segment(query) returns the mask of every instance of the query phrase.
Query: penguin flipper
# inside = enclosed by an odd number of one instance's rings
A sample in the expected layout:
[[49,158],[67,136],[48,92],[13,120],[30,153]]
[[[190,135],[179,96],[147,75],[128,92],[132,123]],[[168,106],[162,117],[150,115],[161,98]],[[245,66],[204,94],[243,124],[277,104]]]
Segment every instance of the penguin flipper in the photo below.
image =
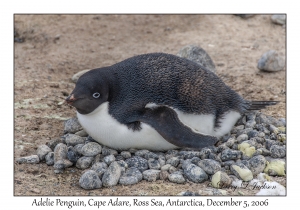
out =
[[211,146],[218,142],[218,140],[216,137],[193,132],[190,128],[183,124],[179,119],[176,112],[172,109],[164,106],[160,106],[153,109],[146,108],[145,112],[142,115],[140,121],[150,125],[166,140],[171,143],[179,147],[198,149],[205,148],[203,147]]

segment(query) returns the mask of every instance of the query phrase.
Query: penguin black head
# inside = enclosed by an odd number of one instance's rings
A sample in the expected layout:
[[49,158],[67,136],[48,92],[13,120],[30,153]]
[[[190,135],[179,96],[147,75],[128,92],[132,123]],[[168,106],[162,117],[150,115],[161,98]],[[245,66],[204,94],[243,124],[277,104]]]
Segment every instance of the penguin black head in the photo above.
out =
[[70,105],[75,107],[77,111],[81,114],[88,114],[92,112],[100,105],[108,100],[109,90],[108,84],[106,79],[102,77],[103,75],[99,74],[99,69],[95,70],[92,70],[82,75],[78,80],[76,84],[75,88],[70,95],[66,98],[66,102]]

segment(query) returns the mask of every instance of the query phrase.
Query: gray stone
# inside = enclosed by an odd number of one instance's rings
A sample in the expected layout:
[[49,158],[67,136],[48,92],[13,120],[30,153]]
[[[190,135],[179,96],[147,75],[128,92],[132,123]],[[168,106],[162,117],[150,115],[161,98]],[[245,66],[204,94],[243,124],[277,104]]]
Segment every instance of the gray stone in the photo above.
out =
[[251,130],[253,131],[248,132],[248,134],[247,134],[249,139],[254,138],[258,136],[259,132],[255,130]]
[[57,144],[57,145],[54,150],[54,162],[55,164],[58,160],[62,160],[67,159],[67,153],[68,149],[66,145],[62,143],[61,143]]
[[88,170],[82,175],[79,181],[79,185],[84,189],[89,190],[101,188],[102,184],[102,183],[98,175],[95,171],[91,170]]
[[238,141],[234,138],[230,138],[230,139],[227,140],[229,141],[225,142],[225,144],[228,148],[232,148],[232,146]]
[[73,163],[67,159],[61,159],[63,160],[59,160],[55,162],[53,168],[54,166],[54,169],[62,170],[63,169],[70,167],[74,164]]
[[135,156],[138,156],[144,158],[144,157],[148,152],[149,154],[149,150],[139,150],[135,152]]
[[180,161],[178,157],[173,157],[169,159],[166,161],[166,164],[169,164],[175,167],[177,167]]
[[82,128],[82,127],[79,122],[77,118],[71,118],[67,120],[64,123],[64,133],[69,133],[73,134],[83,129]]
[[94,157],[88,157],[84,156],[80,158],[79,158],[77,162],[76,163],[76,167],[80,169],[85,169],[89,168],[92,163],[94,159]]
[[175,172],[171,174],[170,173],[168,177],[169,181],[176,183],[181,184],[185,183],[186,181],[181,173],[179,173]]
[[102,148],[102,153],[104,156],[111,155],[117,155],[118,153],[116,150],[109,148],[105,146]]
[[270,148],[271,157],[276,158],[284,158],[286,155],[286,147],[284,146],[274,145],[273,144]]
[[149,152],[145,154],[144,157],[144,158],[148,160],[148,159],[152,158],[153,159],[158,159],[158,155],[152,152]]
[[127,159],[131,157],[131,153],[128,151],[123,151],[122,150],[121,155],[124,159]]
[[74,146],[78,144],[84,144],[84,143],[86,139],[85,137],[81,137],[74,134],[67,134],[65,137],[65,141],[68,146]]
[[20,164],[26,163],[29,164],[36,164],[40,162],[38,161],[40,161],[38,156],[36,155],[30,155],[32,156],[21,157],[16,159],[16,162]]
[[48,146],[53,152],[57,144],[62,143],[62,139],[53,139],[55,140],[51,140],[46,143],[47,147]]
[[98,174],[99,178],[102,178],[103,174],[104,174],[108,167],[106,163],[102,162],[96,162],[98,163],[94,163],[91,168],[90,170],[92,170],[96,172]]
[[101,153],[101,149],[102,149],[101,145],[99,145],[99,144],[95,142],[91,142],[86,144],[81,148],[81,153],[85,156],[90,156],[88,157],[95,156]]
[[170,169],[171,165],[169,164],[167,164],[161,167],[162,172],[163,171],[168,171]]
[[88,133],[84,130],[81,130],[77,132],[74,134],[81,137],[88,137]]
[[159,170],[161,167],[158,160],[151,158],[149,159],[148,160],[148,165],[150,169],[154,169]]
[[248,135],[246,134],[242,134],[237,137],[237,142],[240,143],[244,141],[248,140]]
[[165,154],[165,156],[166,160],[167,160],[178,155],[179,151],[177,150],[168,150]]
[[77,152],[74,148],[74,147],[71,146],[69,147],[68,148],[67,156],[68,160],[69,160],[74,163],[78,162],[77,161],[81,156],[81,154]]
[[119,182],[120,184],[125,185],[132,185],[137,183],[141,181],[143,177],[142,173],[136,168],[134,167],[130,168],[128,168],[124,174],[120,177]]
[[209,159],[206,159],[202,160],[198,162],[198,166],[204,170],[207,174],[212,175],[216,173],[217,171],[221,170],[221,166],[220,163],[214,160]]
[[143,179],[147,180],[148,181],[153,182],[159,179],[160,170],[151,169],[143,171]]
[[128,168],[128,164],[123,160],[120,160],[116,161],[120,166],[125,168],[126,170]]
[[246,128],[252,128],[256,125],[256,121],[254,120],[249,120],[251,121],[247,121],[245,125]]
[[174,172],[178,170],[173,166],[171,165],[168,171],[169,173],[173,173]]
[[201,159],[198,157],[194,157],[191,159],[191,163],[194,163],[192,164],[198,165],[198,163]]
[[200,152],[196,151],[180,151],[178,154],[179,158],[186,160],[186,159],[190,159],[194,157],[198,157],[200,156]]
[[169,175],[168,171],[161,171],[159,176],[160,180],[167,180]]
[[255,176],[259,174],[260,173],[262,173],[266,166],[266,162],[267,162],[264,156],[260,155],[256,156],[255,156],[250,159],[249,162],[250,167],[248,167],[252,172],[253,176]]
[[276,15],[272,15],[271,18],[272,22],[276,24],[283,25],[287,24],[286,23],[286,15],[284,14],[274,14]]
[[49,152],[45,157],[46,164],[50,166],[53,165],[54,165],[54,152]]
[[225,149],[227,150],[222,151],[221,155],[221,159],[222,161],[233,160],[240,159],[242,155],[242,152],[240,151],[229,149]]
[[183,164],[182,166],[184,171],[184,175],[191,181],[195,182],[196,183],[200,183],[206,181],[208,179],[208,175],[206,174],[204,170],[194,164]]
[[193,45],[189,45],[184,47],[176,54],[180,57],[186,58],[202,66],[203,66],[212,72],[216,72],[215,64],[213,62],[211,58],[208,54],[203,48]]
[[248,170],[250,169],[248,168],[242,163],[235,163],[230,166],[230,170],[234,173],[233,174],[244,181],[249,181],[253,179],[253,175],[251,171],[252,170]]
[[85,145],[83,144],[78,144],[73,147],[75,152],[76,152],[82,155],[82,147]]
[[166,164],[166,158],[163,156],[159,156],[158,160],[161,168],[163,166]]
[[137,168],[142,172],[148,169],[148,161],[145,159],[139,156],[136,156],[129,158],[124,161],[128,164],[128,167],[135,167]]
[[104,162],[108,165],[109,165],[113,162],[115,161],[115,156],[113,155],[107,155],[109,156],[105,156],[103,159]]
[[285,66],[285,62],[283,57],[279,55],[277,51],[273,50],[270,50],[262,55],[262,56],[258,62],[257,68],[263,71],[267,71],[272,72],[283,70]]
[[236,134],[236,137],[240,136],[242,134],[247,134],[248,132],[253,130],[253,128],[246,128],[242,130],[238,130]]
[[208,159],[210,153],[212,152],[211,149],[210,149],[206,147],[202,149],[201,150],[199,154],[199,158],[204,159]]
[[265,141],[265,145],[267,150],[271,150],[270,149],[273,145],[277,145],[279,143],[273,140],[267,139]]
[[218,188],[229,188],[231,185],[232,181],[231,179],[225,172],[221,171],[217,171],[212,177],[211,182],[213,187]]
[[46,145],[40,145],[37,149],[37,154],[39,158],[40,161],[43,161],[44,160],[46,155],[50,152],[52,152],[51,148],[50,148]]
[[102,180],[103,186],[107,187],[111,187],[117,185],[118,182],[121,175],[121,166],[116,162],[112,162],[109,166],[107,170],[103,175]]

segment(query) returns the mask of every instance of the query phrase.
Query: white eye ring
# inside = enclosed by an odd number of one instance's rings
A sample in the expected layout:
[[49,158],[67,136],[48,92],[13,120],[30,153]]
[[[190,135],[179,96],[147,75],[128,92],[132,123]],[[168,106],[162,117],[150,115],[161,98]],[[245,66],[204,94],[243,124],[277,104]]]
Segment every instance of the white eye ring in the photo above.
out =
[[93,94],[94,99],[95,98],[99,98],[100,97],[100,93],[96,92]]

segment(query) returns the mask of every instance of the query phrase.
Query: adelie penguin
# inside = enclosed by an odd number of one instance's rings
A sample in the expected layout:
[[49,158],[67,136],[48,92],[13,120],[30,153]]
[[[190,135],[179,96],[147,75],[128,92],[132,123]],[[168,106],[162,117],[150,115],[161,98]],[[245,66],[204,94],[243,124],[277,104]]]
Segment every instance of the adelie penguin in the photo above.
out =
[[130,148],[154,150],[168,150],[180,147],[198,149],[209,146],[214,145],[220,137],[228,133],[243,113],[253,109],[257,110],[277,102],[261,101],[253,102],[245,100],[228,86],[224,84],[219,77],[204,67],[187,59],[164,53],[152,53],[132,57],[111,66],[92,70],[82,75],[77,82],[75,89],[65,101],[76,108],[78,120],[88,134],[98,142],[112,148],[125,150]]

